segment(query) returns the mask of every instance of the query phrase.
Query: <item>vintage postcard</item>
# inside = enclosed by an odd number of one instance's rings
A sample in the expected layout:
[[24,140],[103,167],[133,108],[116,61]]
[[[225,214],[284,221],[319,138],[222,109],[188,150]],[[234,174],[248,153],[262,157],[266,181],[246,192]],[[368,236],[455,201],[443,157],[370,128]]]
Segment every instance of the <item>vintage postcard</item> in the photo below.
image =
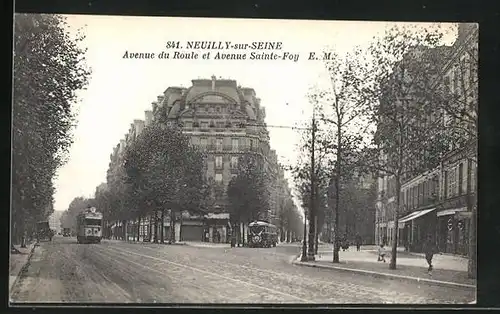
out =
[[424,23],[115,16],[91,15],[18,14],[14,15],[11,224],[9,290],[11,306],[33,303],[96,304],[332,304],[470,304],[476,301],[477,132],[478,122],[478,24],[469,23]]

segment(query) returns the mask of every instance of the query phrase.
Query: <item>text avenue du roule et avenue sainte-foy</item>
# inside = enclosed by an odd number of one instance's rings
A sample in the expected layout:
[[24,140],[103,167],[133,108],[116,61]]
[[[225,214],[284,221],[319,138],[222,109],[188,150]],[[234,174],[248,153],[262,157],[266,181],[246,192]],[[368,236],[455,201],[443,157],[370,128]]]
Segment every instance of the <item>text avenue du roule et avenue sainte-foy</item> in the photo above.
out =
[[[297,62],[301,54],[284,51],[282,42],[262,42],[240,43],[234,43],[230,41],[187,41],[184,45],[179,41],[168,41],[165,46],[168,50],[157,53],[153,52],[138,52],[124,51],[123,59],[168,59],[191,60],[197,60],[202,59],[207,60],[211,59],[216,60],[287,60]],[[307,60],[330,60],[332,54],[328,53],[324,53],[323,58],[319,58],[317,52],[309,52]],[[202,53],[192,50],[211,50]],[[213,50],[229,50],[230,52],[211,51]]]

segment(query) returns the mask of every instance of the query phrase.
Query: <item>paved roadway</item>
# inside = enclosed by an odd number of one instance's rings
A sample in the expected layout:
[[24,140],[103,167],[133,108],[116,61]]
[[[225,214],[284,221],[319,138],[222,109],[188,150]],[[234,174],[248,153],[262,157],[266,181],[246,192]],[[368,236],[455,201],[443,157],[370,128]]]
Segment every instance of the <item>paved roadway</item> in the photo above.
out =
[[54,237],[53,242],[45,242],[35,249],[28,270],[12,290],[11,297],[12,302],[55,302],[174,303],[465,303],[474,300],[474,292],[466,289],[439,287],[372,277],[368,276],[322,269],[291,265],[291,258],[299,252],[299,247],[292,245],[262,249],[240,248],[210,248],[153,244],[136,244],[117,241],[104,241],[100,244],[77,244],[75,238]]

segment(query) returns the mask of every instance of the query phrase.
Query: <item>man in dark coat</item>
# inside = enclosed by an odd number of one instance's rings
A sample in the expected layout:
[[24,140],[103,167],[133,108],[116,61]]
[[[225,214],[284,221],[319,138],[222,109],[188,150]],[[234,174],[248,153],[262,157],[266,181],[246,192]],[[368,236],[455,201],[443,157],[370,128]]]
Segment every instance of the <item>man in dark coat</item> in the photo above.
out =
[[362,239],[360,235],[358,234],[357,234],[355,239],[356,243],[356,247],[357,251],[360,251],[360,247],[362,243]]
[[423,245],[423,250],[425,254],[425,257],[428,264],[428,272],[430,273],[433,269],[432,260],[434,255],[436,251],[436,249],[432,236],[429,235]]

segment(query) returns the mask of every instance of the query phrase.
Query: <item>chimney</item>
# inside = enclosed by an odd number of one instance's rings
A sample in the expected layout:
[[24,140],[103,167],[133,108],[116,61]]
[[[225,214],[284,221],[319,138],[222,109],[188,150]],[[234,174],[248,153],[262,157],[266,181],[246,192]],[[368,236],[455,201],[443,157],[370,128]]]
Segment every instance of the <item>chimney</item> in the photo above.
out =
[[211,80],[212,78],[212,83],[211,87],[212,91],[215,91],[215,85],[216,79],[215,75],[212,75]]
[[153,116],[153,112],[149,110],[146,110],[145,113],[145,126],[149,126],[152,122]]
[[137,137],[140,133],[141,133],[144,127],[144,121],[142,120],[137,119],[135,120],[134,121],[135,133]]

